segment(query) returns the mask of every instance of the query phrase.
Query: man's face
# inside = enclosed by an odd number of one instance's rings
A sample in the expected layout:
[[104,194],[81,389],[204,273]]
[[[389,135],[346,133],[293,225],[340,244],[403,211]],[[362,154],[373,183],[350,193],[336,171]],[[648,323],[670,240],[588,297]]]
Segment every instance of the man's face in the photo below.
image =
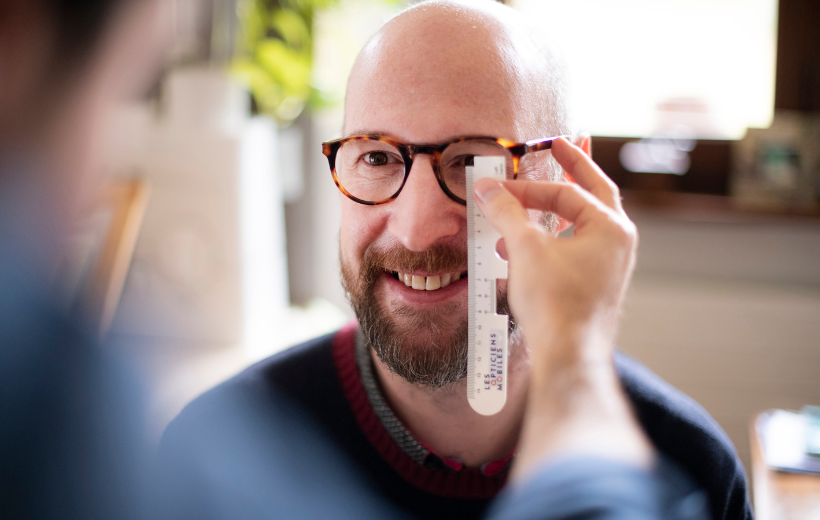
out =
[[[466,207],[449,199],[438,184],[427,155],[416,155],[405,186],[395,201],[379,206],[361,205],[341,195],[340,253],[343,280],[364,331],[383,363],[408,381],[440,387],[459,380],[466,374],[467,299],[467,242]],[[437,144],[462,136],[477,135],[520,138],[514,115],[507,74],[496,59],[483,60],[464,49],[430,60],[431,53],[391,52],[390,43],[375,42],[386,46],[373,56],[364,55],[352,75],[347,94],[345,135],[379,134],[407,144]],[[404,275],[414,277],[410,288],[405,284]],[[435,289],[449,278],[450,284]]]

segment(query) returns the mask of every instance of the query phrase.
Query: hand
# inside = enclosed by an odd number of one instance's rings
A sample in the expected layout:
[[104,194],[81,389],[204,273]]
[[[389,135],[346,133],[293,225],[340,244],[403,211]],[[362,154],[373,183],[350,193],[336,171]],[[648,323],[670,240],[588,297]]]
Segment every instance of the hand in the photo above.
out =
[[[597,334],[608,350],[600,353],[608,357],[617,326],[617,317],[635,262],[637,239],[636,229],[623,210],[617,187],[583,151],[562,138],[553,144],[553,156],[577,183],[512,181],[501,183],[490,180],[479,181],[476,185],[477,203],[494,227],[502,234],[509,258],[508,296],[512,311],[527,337],[531,350],[533,338],[550,337],[556,329],[573,333],[582,331]],[[528,218],[525,208],[554,212],[564,219],[575,224],[575,236],[568,239],[555,238],[549,230]]]
[[[487,179],[476,182],[475,193],[478,205],[504,239],[509,260],[508,297],[512,311],[521,327],[531,356],[530,396],[518,466],[527,466],[549,454],[575,450],[607,454],[643,465],[651,456],[651,447],[633,416],[616,376],[612,359],[612,345],[615,337],[619,312],[635,262],[638,232],[622,208],[617,187],[583,151],[562,138],[553,144],[553,156],[576,183],[511,181],[501,183]],[[527,217],[526,208],[552,212],[575,225],[575,236],[568,239],[555,238],[547,229]]]

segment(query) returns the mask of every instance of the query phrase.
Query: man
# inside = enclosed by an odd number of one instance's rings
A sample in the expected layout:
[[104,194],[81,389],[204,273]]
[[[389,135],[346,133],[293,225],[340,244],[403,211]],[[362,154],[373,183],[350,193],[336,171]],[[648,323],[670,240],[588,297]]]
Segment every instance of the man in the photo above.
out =
[[[111,109],[149,84],[166,34],[159,0],[0,0],[0,291],[0,518],[157,518],[145,511],[144,476],[140,468],[145,462],[136,386],[112,353],[97,348],[79,320],[63,311],[54,296],[53,264],[74,213],[99,185],[99,147]],[[238,444],[218,453],[212,473],[198,471],[197,478],[222,485],[221,495],[235,497],[232,510],[207,509],[207,505],[226,506],[226,501],[175,502],[176,509],[159,511],[189,518],[221,517],[378,518],[401,515],[346,467],[351,462],[313,426],[306,414],[272,395],[263,408],[231,398],[219,416],[231,429],[209,428],[208,435],[230,435]],[[553,431],[571,432],[582,418],[608,409],[603,424],[633,449],[597,462],[594,471],[583,463],[559,466],[570,475],[555,481],[556,469],[537,479],[521,479],[541,492],[559,484],[575,483],[588,490],[595,483],[594,502],[580,500],[555,512],[550,518],[596,512],[654,518],[685,500],[691,488],[683,481],[649,471],[649,449],[623,407],[605,405],[600,391],[573,389],[588,405],[559,417],[539,405],[540,417],[562,425]],[[568,443],[539,436],[521,455],[521,471],[532,472],[550,452]],[[501,504],[500,517],[526,518],[541,501],[529,502],[513,497],[517,512]],[[521,206],[510,197],[492,197],[485,192],[486,210],[492,215],[500,208]],[[614,475],[633,484],[630,489],[616,489],[606,483]],[[166,482],[176,492],[195,482]],[[588,456],[598,453],[573,444],[575,453]],[[516,226],[515,220],[499,218],[501,227]],[[520,252],[519,240],[511,236],[511,251]],[[325,477],[333,472],[345,471],[345,479]],[[523,497],[534,497],[533,492],[522,488]],[[264,455],[277,463],[267,467]],[[673,501],[663,492],[675,491]],[[540,404],[553,401],[547,394]]]
[[[286,397],[323,426],[333,441],[350,455],[370,488],[412,516],[427,518],[479,518],[507,482],[511,460],[515,468],[528,467],[533,442],[561,437],[559,423],[529,408],[540,400],[526,395],[559,392],[578,351],[570,349],[567,358],[538,357],[532,344],[546,340],[549,352],[561,352],[555,345],[577,342],[603,364],[598,378],[588,384],[608,386],[615,401],[621,390],[606,383],[618,310],[634,260],[635,237],[624,214],[614,185],[576,148],[562,140],[553,140],[555,160],[580,183],[585,210],[568,211],[559,204],[526,204],[527,193],[518,192],[533,219],[526,229],[545,224],[556,232],[558,220],[542,212],[553,211],[575,223],[577,236],[561,247],[549,244],[516,281],[515,254],[510,243],[510,306],[523,326],[511,336],[507,403],[498,415],[480,416],[471,409],[466,398],[466,222],[462,170],[471,153],[459,153],[465,136],[487,136],[467,148],[483,147],[491,155],[508,155],[508,170],[515,170],[512,143],[567,134],[565,87],[559,66],[515,12],[494,3],[419,3],[387,23],[362,51],[349,78],[343,140],[324,144],[342,200],[340,247],[343,280],[359,322],[266,360],[196,401],[192,409],[200,410],[230,394],[262,403],[272,395]],[[745,476],[729,440],[704,410],[636,363],[616,355],[618,375],[645,433],[658,451],[687,470],[707,492],[713,518],[750,518]],[[185,432],[215,424],[216,417],[195,416],[186,410],[169,426],[161,449],[164,458],[185,445]],[[558,181],[560,169],[549,159],[549,151],[520,156],[520,179]],[[620,226],[592,234],[585,218],[598,209]],[[611,452],[621,435],[594,437]],[[642,443],[634,434],[622,447],[627,454]],[[499,306],[508,308],[505,284],[499,284]],[[529,367],[550,366],[549,377]],[[519,189],[514,181],[505,187],[513,192]],[[601,431],[590,422],[589,435]],[[579,144],[589,154],[588,138]],[[582,427],[571,435],[584,439]],[[600,272],[586,269],[592,264],[600,265]]]

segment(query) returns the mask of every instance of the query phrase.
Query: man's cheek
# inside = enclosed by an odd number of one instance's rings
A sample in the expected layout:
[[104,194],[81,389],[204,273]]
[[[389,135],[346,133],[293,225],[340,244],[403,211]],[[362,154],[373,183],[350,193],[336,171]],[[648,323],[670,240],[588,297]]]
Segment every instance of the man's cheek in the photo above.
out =
[[354,250],[354,244],[349,235],[346,234],[343,227],[339,235],[339,245],[340,259],[343,265],[347,265],[349,268],[353,268],[358,271],[360,255],[352,254]]
[[341,216],[340,247],[348,261],[361,258],[368,247],[375,242],[384,226],[385,212],[381,208],[358,204],[344,197],[342,201]]
[[367,245],[361,232],[357,232],[358,225],[354,219],[346,218],[343,212],[339,237],[339,243],[341,258],[346,264],[358,272],[360,267],[362,257]]

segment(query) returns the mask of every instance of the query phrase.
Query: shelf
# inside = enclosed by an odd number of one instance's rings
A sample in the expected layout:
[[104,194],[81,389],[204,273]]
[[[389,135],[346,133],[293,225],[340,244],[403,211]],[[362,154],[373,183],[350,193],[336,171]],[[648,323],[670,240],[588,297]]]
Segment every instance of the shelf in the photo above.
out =
[[742,204],[728,196],[656,191],[622,190],[623,204],[628,214],[636,213],[641,214],[647,213],[658,214],[677,220],[708,222],[753,221],[764,220],[768,221],[775,220],[805,221],[813,223],[820,223],[820,208],[801,208],[750,206]]

